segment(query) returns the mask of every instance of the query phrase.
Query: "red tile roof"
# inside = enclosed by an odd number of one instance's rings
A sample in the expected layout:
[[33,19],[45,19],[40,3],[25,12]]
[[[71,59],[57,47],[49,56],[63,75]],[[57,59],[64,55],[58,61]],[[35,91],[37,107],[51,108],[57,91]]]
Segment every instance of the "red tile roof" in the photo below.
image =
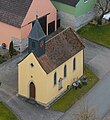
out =
[[79,39],[75,32],[70,28],[69,28],[67,29],[66,29],[46,42],[46,50],[45,54],[39,57],[39,58],[35,55],[40,64],[47,74],[48,73],[49,73],[62,64],[72,57],[79,52],[84,49],[84,45],[82,43]]
[[16,27],[20,28],[23,21],[32,2],[34,0],[0,0],[0,21]]

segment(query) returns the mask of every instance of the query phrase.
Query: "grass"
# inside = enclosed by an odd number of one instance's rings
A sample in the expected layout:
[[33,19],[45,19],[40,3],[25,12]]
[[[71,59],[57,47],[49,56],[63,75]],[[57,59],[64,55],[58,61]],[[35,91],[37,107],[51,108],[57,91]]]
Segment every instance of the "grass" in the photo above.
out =
[[110,24],[106,25],[104,25],[100,26],[96,25],[89,24],[83,27],[79,30],[77,31],[79,35],[89,40],[100,44],[106,47],[110,48]]
[[6,105],[4,105],[1,101],[0,103],[0,120],[18,120],[16,116],[12,113],[12,111],[7,108]]
[[54,104],[49,108],[51,109],[64,112],[68,110],[73,104],[83,96],[97,83],[98,79],[96,75],[86,66],[85,71],[86,76],[87,80],[87,84],[88,82],[87,86],[84,86],[80,89],[75,90],[73,87],[70,91],[69,91],[61,98]]

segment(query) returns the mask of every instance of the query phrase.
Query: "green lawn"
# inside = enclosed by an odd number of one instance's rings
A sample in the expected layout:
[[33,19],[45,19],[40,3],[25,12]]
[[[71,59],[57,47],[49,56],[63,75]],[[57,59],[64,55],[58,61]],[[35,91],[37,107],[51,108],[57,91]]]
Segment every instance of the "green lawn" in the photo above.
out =
[[86,66],[85,73],[86,71],[86,76],[88,83],[88,85],[87,86],[83,86],[80,90],[79,88],[76,90],[73,88],[68,92],[60,99],[54,104],[49,108],[51,109],[64,112],[69,109],[72,105],[84,95],[95,85],[98,80],[97,76],[87,67]]
[[85,26],[81,28],[81,29],[77,31],[79,35],[91,41],[98,43],[102,45],[110,48],[110,24],[106,25],[103,25],[101,26],[88,24],[88,25]]
[[13,114],[11,110],[9,110],[1,101],[0,103],[0,120],[18,120],[14,114]]

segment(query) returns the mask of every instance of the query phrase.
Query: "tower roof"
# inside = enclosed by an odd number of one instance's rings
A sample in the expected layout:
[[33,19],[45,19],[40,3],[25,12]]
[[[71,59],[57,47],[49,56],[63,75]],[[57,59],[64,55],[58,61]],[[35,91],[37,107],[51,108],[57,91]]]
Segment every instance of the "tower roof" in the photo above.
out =
[[44,37],[46,37],[46,36],[38,20],[36,20],[34,25],[30,33],[28,38],[35,39],[33,40],[38,40],[38,41]]

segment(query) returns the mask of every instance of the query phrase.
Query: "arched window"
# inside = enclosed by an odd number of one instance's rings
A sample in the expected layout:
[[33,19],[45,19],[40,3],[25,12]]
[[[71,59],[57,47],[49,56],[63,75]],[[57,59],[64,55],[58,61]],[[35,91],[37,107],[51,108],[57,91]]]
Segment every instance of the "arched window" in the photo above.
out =
[[58,84],[57,83],[57,73],[55,71],[54,76],[54,85]]
[[74,58],[73,61],[73,70],[76,70],[76,58]]
[[64,77],[68,76],[67,75],[67,66],[65,64],[64,69]]

